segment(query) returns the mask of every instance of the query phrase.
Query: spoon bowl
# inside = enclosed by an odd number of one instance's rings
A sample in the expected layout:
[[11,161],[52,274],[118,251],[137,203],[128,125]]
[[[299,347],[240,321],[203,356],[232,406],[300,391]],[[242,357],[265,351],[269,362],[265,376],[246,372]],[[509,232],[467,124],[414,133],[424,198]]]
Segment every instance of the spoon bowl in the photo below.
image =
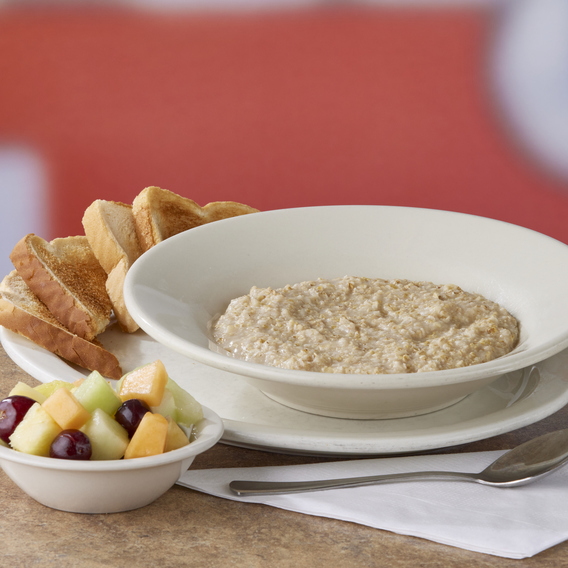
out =
[[564,464],[568,461],[568,429],[564,429],[545,434],[527,442],[505,453],[483,471],[477,475],[477,481],[488,485],[509,486],[515,486],[529,483],[551,472]]
[[528,484],[554,471],[568,462],[568,428],[548,433],[522,444],[504,454],[479,473],[429,471],[312,481],[284,482],[232,481],[228,487],[239,496],[254,495],[293,493],[370,485],[393,482],[427,480],[468,481],[496,487],[510,487]]

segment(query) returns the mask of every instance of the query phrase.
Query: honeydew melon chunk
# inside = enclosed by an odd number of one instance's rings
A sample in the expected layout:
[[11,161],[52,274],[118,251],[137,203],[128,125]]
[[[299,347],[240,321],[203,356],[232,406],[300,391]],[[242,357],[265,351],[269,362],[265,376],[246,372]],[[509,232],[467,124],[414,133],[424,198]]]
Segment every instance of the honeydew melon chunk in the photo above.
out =
[[92,452],[91,457],[92,460],[106,460],[121,459],[124,455],[129,442],[128,432],[125,429],[102,409],[99,408],[94,410],[90,419],[80,430],[87,435],[91,443]]
[[168,427],[166,441],[165,452],[171,451],[185,446],[189,444],[190,442],[187,435],[185,433],[180,427],[172,418],[168,418]]
[[177,420],[177,409],[174,396],[167,388],[164,391],[160,404],[156,406],[151,406],[150,409],[153,413],[157,413],[167,418],[170,417],[175,421]]
[[80,429],[90,418],[90,414],[70,391],[65,388],[59,388],[41,405],[62,429]]
[[112,417],[122,403],[122,401],[111,385],[104,378],[98,371],[93,371],[77,388],[73,393],[77,399],[89,413],[93,413],[95,409],[99,408]]
[[124,376],[121,380],[120,390],[118,393],[123,402],[129,399],[138,399],[143,401],[150,406],[156,406],[160,404],[168,378],[164,365],[159,359],[153,362],[138,368]]
[[130,441],[123,458],[128,459],[158,455],[164,453],[166,443],[168,427],[167,419],[161,415],[147,412],[142,419]]
[[25,396],[32,399],[40,404],[41,404],[45,401],[47,397],[39,391],[22,382],[18,382],[9,393],[9,396]]
[[43,383],[33,388],[41,393],[47,398],[54,392],[60,388],[65,388],[69,390],[73,389],[73,384],[66,381],[60,380],[56,380],[45,383]]
[[203,409],[201,405],[196,399],[180,386],[172,379],[168,378],[166,389],[172,393],[175,401],[176,409],[176,422],[181,425],[189,428],[190,426],[199,423],[203,418]]
[[24,418],[16,428],[10,437],[10,444],[13,449],[24,453],[42,456],[49,456],[49,452],[51,444],[55,438],[62,430],[62,429],[42,406],[38,403],[34,403],[27,412]]

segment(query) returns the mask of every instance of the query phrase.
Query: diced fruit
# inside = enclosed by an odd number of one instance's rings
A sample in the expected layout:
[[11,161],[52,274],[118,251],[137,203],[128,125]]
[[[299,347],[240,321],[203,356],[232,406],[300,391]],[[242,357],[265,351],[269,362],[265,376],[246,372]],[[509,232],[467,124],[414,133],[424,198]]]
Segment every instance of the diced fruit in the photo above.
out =
[[74,392],[75,397],[90,414],[98,407],[111,416],[115,413],[122,403],[122,401],[115,391],[99,372],[93,371]]
[[72,460],[89,460],[91,457],[91,444],[88,436],[79,430],[73,429],[65,430],[58,434],[50,446],[50,457],[54,458]]
[[10,437],[10,443],[13,449],[25,453],[43,456],[48,456],[50,448],[52,442],[62,429],[39,403],[34,403],[18,426]]
[[116,382],[115,387],[115,391],[118,395],[120,392],[123,380],[126,375],[124,375]]
[[92,451],[91,460],[106,460],[119,459],[123,457],[129,442],[129,436],[125,429],[114,419],[100,409],[96,409],[93,413],[91,419],[85,424],[81,430],[88,436],[91,442]]
[[131,439],[145,414],[150,412],[148,405],[142,401],[137,399],[130,399],[123,403],[116,412],[115,419],[128,433],[128,434]]
[[35,389],[26,384],[22,382],[18,382],[12,390],[10,391],[9,396],[19,395],[27,397],[41,404],[45,401],[47,397],[43,394]]
[[41,405],[62,429],[79,429],[89,420],[90,414],[69,390],[62,388],[56,391]]
[[175,382],[173,379],[169,378],[167,384],[167,389],[173,394],[177,411],[176,416],[176,421],[183,426],[189,427],[193,424],[196,424],[203,419],[203,410],[201,404],[192,396]]
[[128,459],[156,455],[187,446],[195,438],[190,429],[203,419],[203,409],[195,399],[168,376],[162,361],[158,360],[124,375],[117,383],[116,388],[96,371],[71,383],[59,379],[33,388],[22,382],[16,384],[8,398],[0,401],[0,445],[25,453],[71,460],[101,460]]
[[177,410],[174,397],[172,393],[166,388],[163,394],[161,403],[159,405],[150,407],[150,409],[153,413],[157,413],[162,415],[167,418],[170,417],[174,420],[177,420]]
[[154,414],[148,411],[144,416],[132,438],[126,450],[124,458],[127,459],[150,456],[164,453],[167,438],[168,424],[167,420],[159,414]]
[[56,380],[45,383],[43,383],[33,388],[41,393],[47,398],[57,390],[61,388],[65,388],[69,390],[73,389],[73,384],[66,381],[60,380]]
[[158,360],[154,362],[136,369],[122,378],[119,394],[120,398],[124,401],[131,399],[139,399],[144,401],[149,406],[156,406],[160,404],[168,378],[166,370],[162,362]]
[[33,399],[25,396],[15,395],[0,401],[0,437],[4,442],[8,443],[11,435],[24,418],[26,414],[35,403]]
[[165,450],[165,452],[171,451],[185,446],[189,444],[190,442],[186,434],[179,426],[175,421],[168,417],[168,426]]

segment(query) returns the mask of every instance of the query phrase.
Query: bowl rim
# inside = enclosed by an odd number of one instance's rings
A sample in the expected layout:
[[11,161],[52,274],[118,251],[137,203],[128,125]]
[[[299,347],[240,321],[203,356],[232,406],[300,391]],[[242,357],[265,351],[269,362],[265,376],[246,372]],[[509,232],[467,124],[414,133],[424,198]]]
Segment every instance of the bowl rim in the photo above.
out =
[[204,419],[195,426],[202,430],[194,441],[184,447],[158,455],[126,460],[122,459],[114,460],[93,460],[79,461],[60,459],[23,453],[8,447],[0,446],[0,462],[8,461],[28,466],[46,469],[82,472],[120,472],[157,467],[183,461],[199,454],[210,448],[220,440],[224,431],[224,424],[221,418],[208,407],[203,406]]
[[[247,222],[248,215],[218,221],[214,224],[202,225],[168,238],[147,251],[136,260],[127,274],[124,287],[126,304],[132,316],[146,333],[157,341],[196,361],[243,377],[297,386],[346,390],[382,389],[431,387],[459,383],[496,376],[527,367],[550,357],[568,347],[568,326],[564,332],[537,347],[527,350],[519,349],[522,345],[517,345],[514,350],[498,359],[465,367],[412,373],[372,374],[346,374],[284,369],[238,359],[215,350],[194,344],[176,335],[170,330],[149,320],[142,305],[135,300],[134,288],[145,285],[135,282],[139,274],[152,259],[179,241],[192,238],[191,233],[213,230],[212,225]],[[429,208],[385,205],[326,205],[278,209],[258,212],[253,216],[278,214],[297,211],[332,209],[371,209],[413,211],[471,218],[484,222],[507,227],[520,233],[527,233],[551,245],[568,250],[568,245],[552,237],[531,229],[505,221],[468,213]]]

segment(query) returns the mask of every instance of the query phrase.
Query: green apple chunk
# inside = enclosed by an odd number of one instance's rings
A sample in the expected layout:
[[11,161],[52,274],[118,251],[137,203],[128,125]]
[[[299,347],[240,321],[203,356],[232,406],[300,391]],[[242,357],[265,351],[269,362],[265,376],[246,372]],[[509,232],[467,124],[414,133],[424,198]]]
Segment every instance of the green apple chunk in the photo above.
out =
[[25,396],[34,400],[40,404],[42,404],[47,398],[44,394],[37,390],[22,382],[18,382],[10,392],[8,396],[14,396],[16,395],[21,396]]
[[193,424],[196,424],[203,419],[203,410],[201,404],[192,396],[175,382],[173,379],[169,378],[166,386],[166,390],[172,393],[175,402],[176,410],[176,422],[182,426],[189,427]]
[[24,453],[42,456],[49,456],[50,447],[52,442],[62,429],[39,403],[35,403],[28,411],[24,418],[16,428],[10,437],[10,443],[13,449]]
[[33,389],[38,391],[44,395],[47,399],[56,390],[63,387],[69,390],[73,389],[74,385],[73,384],[63,380],[54,380],[49,382],[40,384]]
[[116,383],[114,389],[115,387],[115,392],[118,393],[120,392],[121,386],[124,380],[124,377],[127,375],[123,375]]
[[176,402],[174,396],[171,391],[166,389],[164,392],[160,404],[156,406],[151,406],[150,409],[153,413],[157,413],[167,418],[169,417],[173,419],[171,420],[177,421],[177,411]]
[[74,391],[74,395],[77,399],[89,413],[93,413],[95,409],[99,408],[109,415],[113,415],[122,403],[120,398],[113,388],[98,371],[93,371],[81,385]]
[[81,429],[88,437],[91,443],[92,453],[91,460],[107,460],[120,459],[123,457],[129,442],[128,432],[110,416],[105,412],[99,408],[94,410],[91,418]]

